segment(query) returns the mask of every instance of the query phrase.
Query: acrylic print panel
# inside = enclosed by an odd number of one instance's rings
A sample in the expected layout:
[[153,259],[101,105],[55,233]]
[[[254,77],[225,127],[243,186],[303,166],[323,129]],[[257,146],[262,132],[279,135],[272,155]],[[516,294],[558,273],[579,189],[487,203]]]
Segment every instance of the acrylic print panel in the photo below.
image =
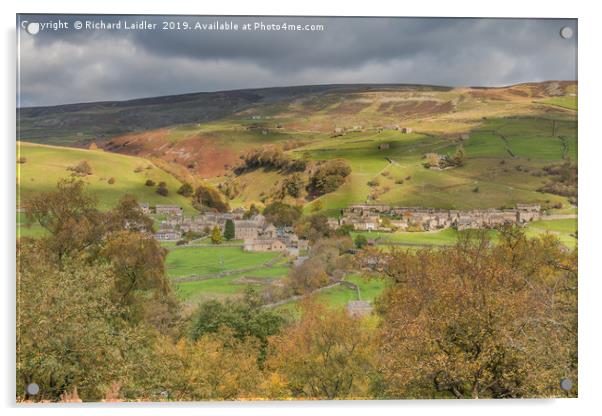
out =
[[240,400],[522,398],[577,397],[577,21],[573,19],[490,19],[213,16],[21,15],[17,15],[18,53],[17,160],[17,402],[111,402]]

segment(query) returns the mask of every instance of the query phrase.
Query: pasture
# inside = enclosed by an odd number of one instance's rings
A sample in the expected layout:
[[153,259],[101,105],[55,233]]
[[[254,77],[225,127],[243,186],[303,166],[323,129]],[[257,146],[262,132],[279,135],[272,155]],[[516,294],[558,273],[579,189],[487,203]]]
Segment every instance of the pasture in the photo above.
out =
[[[175,193],[182,184],[172,176],[145,159],[96,150],[89,150],[42,145],[19,142],[17,146],[18,158],[25,158],[25,163],[17,163],[17,180],[18,188],[17,203],[42,192],[55,189],[58,180],[73,177],[68,169],[86,160],[92,168],[92,174],[76,178],[82,180],[88,185],[87,189],[98,201],[99,208],[105,210],[114,206],[124,194],[131,194],[140,202],[147,202],[151,205],[160,204],[175,204],[183,207],[186,212],[190,213],[194,211],[189,200]],[[165,182],[169,193],[166,197],[156,193],[156,187],[145,186],[146,179],[151,179],[156,183]],[[114,184],[109,183],[110,178],[114,178]]]

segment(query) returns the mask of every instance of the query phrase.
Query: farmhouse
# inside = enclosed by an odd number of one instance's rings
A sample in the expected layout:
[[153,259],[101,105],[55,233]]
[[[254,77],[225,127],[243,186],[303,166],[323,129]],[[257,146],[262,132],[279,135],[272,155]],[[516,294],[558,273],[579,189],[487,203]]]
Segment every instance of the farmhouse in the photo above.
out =
[[406,134],[412,133],[413,129],[408,127],[403,127],[400,129],[401,133]]
[[381,150],[385,150],[390,148],[390,144],[388,143],[382,143],[378,145],[378,149]]
[[258,237],[260,230],[262,226],[257,221],[249,220],[234,220],[235,230],[235,239],[239,240],[254,239]]
[[162,229],[164,230],[160,230],[154,234],[154,236],[157,240],[162,241],[175,241],[180,239],[182,235],[181,232],[174,230],[166,229]]
[[281,241],[275,238],[270,238],[260,237],[262,238],[251,239],[245,240],[244,245],[244,251],[285,251],[287,248],[285,244]]
[[168,215],[181,216],[182,214],[182,208],[178,206],[174,205],[165,205],[157,204],[155,210],[156,214],[161,215]]

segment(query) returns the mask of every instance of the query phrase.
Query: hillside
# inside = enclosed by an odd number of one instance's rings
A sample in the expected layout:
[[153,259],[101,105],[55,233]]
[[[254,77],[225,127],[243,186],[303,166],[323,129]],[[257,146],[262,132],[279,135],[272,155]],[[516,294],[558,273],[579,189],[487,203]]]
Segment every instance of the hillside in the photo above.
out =
[[[23,162],[17,164],[18,202],[43,191],[48,191],[55,188],[57,181],[61,178],[70,178],[73,172],[68,170],[83,161],[87,161],[91,168],[92,174],[77,178],[87,182],[89,191],[98,199],[100,208],[105,209],[113,206],[126,193],[134,196],[141,202],[147,202],[151,204],[176,204],[182,206],[191,213],[192,209],[189,201],[176,193],[181,184],[178,180],[147,160],[140,158],[110,153],[99,150],[89,150],[34,144],[19,142],[17,146],[18,152],[17,158]],[[145,186],[146,179],[150,179],[157,183],[166,182],[169,194],[165,197],[155,193],[156,187]],[[110,184],[109,178],[114,178],[114,183]]]
[[450,88],[442,87],[393,84],[391,85],[359,85],[346,84],[342,85],[322,85],[251,89],[213,92],[206,92],[120,101],[94,102],[42,107],[29,107],[17,109],[19,136],[21,140],[51,144],[75,145],[89,142],[92,138],[101,139],[129,132],[144,131],[181,124],[204,123],[226,117],[255,106],[289,102],[297,98],[330,93],[345,93],[375,90],[391,90],[396,91],[409,90],[418,91],[445,90]]
[[[570,206],[569,198],[538,191],[552,180],[545,172],[546,166],[577,161],[577,83],[567,81],[550,81],[495,88],[469,87],[456,88],[406,85],[332,85],[258,89],[192,94],[136,100],[21,109],[20,136],[22,140],[85,146],[94,138],[106,151],[150,159],[176,177],[194,183],[204,179],[229,191],[230,204],[235,207],[270,201],[290,174],[279,170],[257,169],[234,174],[233,168],[241,163],[240,156],[253,149],[269,146],[280,148],[292,159],[303,159],[311,163],[336,158],[347,160],[353,172],[338,190],[313,200],[305,193],[290,202],[304,205],[306,212],[323,210],[331,214],[351,203],[374,202],[402,205],[468,209],[511,206],[518,202],[537,202],[547,207]],[[462,167],[442,170],[424,168],[424,158],[426,154],[452,155],[460,146],[466,154]],[[301,175],[307,181],[307,171]]]

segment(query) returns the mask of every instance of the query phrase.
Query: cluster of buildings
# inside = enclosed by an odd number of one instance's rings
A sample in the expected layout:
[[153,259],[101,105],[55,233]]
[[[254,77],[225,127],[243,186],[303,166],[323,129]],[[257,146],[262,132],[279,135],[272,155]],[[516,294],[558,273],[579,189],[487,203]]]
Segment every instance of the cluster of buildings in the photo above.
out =
[[[537,204],[518,204],[512,209],[478,209],[465,211],[457,210],[443,210],[424,208],[400,207],[392,207],[388,205],[359,204],[350,206],[342,210],[340,219],[329,218],[329,224],[334,230],[343,225],[352,225],[357,231],[392,231],[392,228],[403,230],[411,229],[429,231],[453,227],[459,230],[475,228],[490,228],[506,224],[524,224],[541,218],[541,207]],[[388,220],[385,227],[382,220],[385,216]]]
[[239,208],[231,212],[223,213],[216,213],[212,212],[200,214],[195,216],[185,216],[180,206],[171,205],[157,205],[152,213],[148,204],[139,204],[144,213],[164,216],[160,223],[159,229],[155,234],[155,238],[162,241],[176,241],[181,239],[185,232],[194,232],[208,234],[217,226],[223,234],[228,219],[234,223],[234,240],[244,240],[244,251],[288,251],[292,254],[298,254],[299,250],[308,249],[308,242],[299,238],[290,227],[277,228],[272,224],[261,214],[254,215],[247,219],[244,218],[245,211]]
[[[335,127],[332,132],[333,137],[341,136],[347,133],[364,131],[364,125],[354,125],[350,127]],[[405,127],[397,125],[388,125],[384,126],[375,127],[376,131],[381,132],[384,130],[393,130],[401,132],[403,134],[407,134],[412,133],[413,129],[409,127]]]

